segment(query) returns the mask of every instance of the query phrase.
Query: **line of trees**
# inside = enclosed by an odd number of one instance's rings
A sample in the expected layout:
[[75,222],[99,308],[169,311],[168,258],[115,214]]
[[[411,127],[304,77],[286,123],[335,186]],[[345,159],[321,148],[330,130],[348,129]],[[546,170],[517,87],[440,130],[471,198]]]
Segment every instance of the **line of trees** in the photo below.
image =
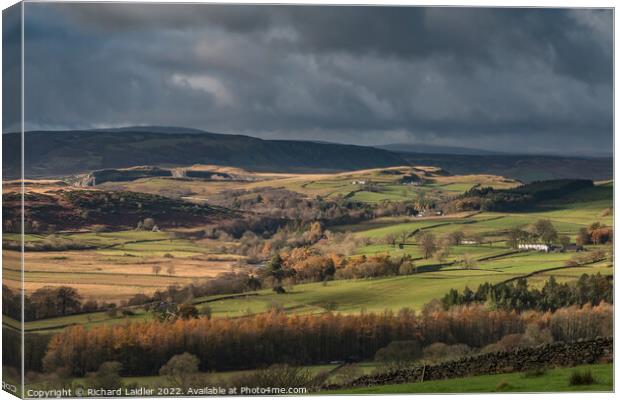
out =
[[[191,303],[194,298],[222,294],[236,294],[260,289],[263,283],[258,277],[245,272],[229,272],[220,274],[216,277],[203,282],[191,284],[183,287],[172,285],[165,289],[155,291],[152,295],[136,294],[126,301],[115,303],[99,302],[93,299],[86,299],[74,288],[68,286],[46,287],[39,288],[31,294],[24,296],[24,318],[28,321],[99,311],[109,312],[113,316],[120,314],[130,314],[126,307],[150,305],[180,305]],[[21,295],[3,284],[2,295],[2,313],[16,320],[21,320]],[[152,309],[146,306],[147,311]]]
[[[508,244],[512,247],[516,249],[519,243],[525,243],[537,241],[547,244],[559,244],[565,249],[570,243],[570,237],[566,235],[560,235],[550,220],[546,219],[539,219],[527,229],[513,228],[508,231]],[[580,228],[577,235],[576,244],[580,246],[591,244],[595,245],[612,243],[613,237],[613,228],[595,221],[587,227]]]
[[575,305],[582,306],[586,304],[599,305],[602,301],[613,305],[613,281],[611,276],[604,276],[599,273],[591,275],[584,274],[577,280],[573,282],[558,283],[552,275],[545,283],[542,289],[528,286],[527,279],[522,278],[515,281],[493,286],[488,283],[481,284],[475,292],[467,287],[461,292],[452,288],[441,300],[443,306],[447,309],[451,307],[475,303],[486,303],[493,308],[521,311],[525,310],[554,311],[560,308]]
[[238,319],[202,318],[169,322],[146,321],[112,326],[100,326],[87,329],[81,326],[71,327],[53,337],[43,360],[44,369],[49,372],[64,369],[76,377],[98,369],[103,362],[118,361],[123,365],[123,375],[154,375],[174,355],[187,352],[198,357],[202,371],[257,368],[277,363],[312,364],[337,360],[362,360],[372,358],[379,349],[397,340],[417,340],[423,347],[439,341],[448,344],[460,343],[472,347],[481,348],[510,334],[523,333],[527,325],[534,323],[551,331],[557,340],[571,340],[611,335],[614,308],[605,303],[592,307],[561,309],[553,313],[532,312],[520,313],[504,310],[490,310],[481,305],[464,306],[445,310],[436,305],[428,305],[420,315],[406,309],[393,313],[345,315],[333,314],[288,316],[277,311]]
[[[26,321],[47,318],[70,315],[83,312],[96,311],[97,305],[93,310],[91,302],[82,303],[82,298],[75,288],[67,286],[50,287],[39,288],[30,295],[24,296],[24,317]],[[22,300],[19,292],[12,290],[5,285],[2,286],[3,310],[3,314],[17,320],[21,320]]]
[[580,190],[592,187],[594,185],[591,180],[569,179],[559,179],[557,180],[538,181],[522,185],[516,188],[508,189],[494,189],[491,187],[475,187],[458,196],[445,205],[443,209],[458,211],[480,210],[485,211],[502,211],[507,212],[525,210],[535,206],[542,201],[561,198]]
[[323,254],[315,248],[304,247],[294,249],[287,253],[277,254],[268,262],[266,267],[257,276],[265,286],[281,286],[283,281],[293,284],[311,282],[322,282],[337,279],[359,279],[412,274],[416,272],[416,264],[410,255],[392,256],[388,254],[366,255],[347,257],[333,253]]

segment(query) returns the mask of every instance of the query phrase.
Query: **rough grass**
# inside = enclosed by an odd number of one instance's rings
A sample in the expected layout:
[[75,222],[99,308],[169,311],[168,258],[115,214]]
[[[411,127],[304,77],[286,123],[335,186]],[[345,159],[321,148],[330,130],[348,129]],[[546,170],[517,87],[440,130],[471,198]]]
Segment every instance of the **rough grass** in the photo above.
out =
[[[215,247],[223,243],[202,240],[196,241],[175,238],[168,232],[148,232],[131,230],[117,232],[95,233],[90,232],[55,235],[63,240],[96,246],[94,250],[56,251],[37,252],[31,251],[24,253],[25,265],[25,288],[28,293],[41,287],[67,285],[75,287],[84,298],[93,298],[99,301],[117,302],[128,298],[137,293],[151,293],[158,289],[162,289],[170,285],[183,285],[213,277],[221,273],[231,271],[240,257],[235,255],[219,255]],[[5,278],[13,288],[15,282],[20,281],[19,251],[3,251],[4,270]],[[42,235],[27,235],[25,240],[46,240]],[[153,266],[160,266],[159,274],[155,274]]]
[[[327,392],[321,394],[395,394],[400,393],[404,394],[413,393],[477,393],[500,392],[557,392],[574,391],[609,392],[613,390],[613,364],[598,364],[571,368],[560,368],[552,369],[542,376],[524,377],[522,373],[517,373],[489,375],[415,383],[410,383],[349,389]],[[573,373],[591,370],[597,381],[590,385],[573,386],[569,384],[569,378]]]
[[569,377],[569,386],[577,386],[592,385],[596,383],[596,378],[595,378],[591,369],[584,370],[576,370],[571,373]]

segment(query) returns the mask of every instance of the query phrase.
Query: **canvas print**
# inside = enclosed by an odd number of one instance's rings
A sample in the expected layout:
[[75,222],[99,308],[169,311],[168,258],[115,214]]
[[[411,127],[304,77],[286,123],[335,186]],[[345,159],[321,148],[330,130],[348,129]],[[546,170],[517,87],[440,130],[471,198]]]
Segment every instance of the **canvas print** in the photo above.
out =
[[3,390],[21,398],[74,397],[535,392],[613,392],[613,10],[601,8],[530,8],[22,2],[3,11],[2,258]]

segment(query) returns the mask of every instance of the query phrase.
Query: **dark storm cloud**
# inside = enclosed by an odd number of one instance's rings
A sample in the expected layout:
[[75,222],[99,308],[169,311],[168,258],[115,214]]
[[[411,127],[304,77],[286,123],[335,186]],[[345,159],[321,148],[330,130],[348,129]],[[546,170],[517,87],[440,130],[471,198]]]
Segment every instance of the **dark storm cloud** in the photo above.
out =
[[95,4],[35,4],[26,6],[26,117],[30,127],[50,128],[111,126],[142,124],[189,126],[227,133],[243,133],[266,137],[330,140],[366,144],[415,141],[527,151],[548,151],[563,146],[561,151],[590,153],[610,151],[612,138],[612,13],[608,10],[494,9],[339,7]]
[[3,54],[2,60],[3,76],[2,94],[3,100],[2,121],[3,129],[10,131],[21,131],[21,35],[22,31],[21,18],[21,8],[18,4],[4,10],[2,15],[3,21],[2,36],[3,46],[2,50]]

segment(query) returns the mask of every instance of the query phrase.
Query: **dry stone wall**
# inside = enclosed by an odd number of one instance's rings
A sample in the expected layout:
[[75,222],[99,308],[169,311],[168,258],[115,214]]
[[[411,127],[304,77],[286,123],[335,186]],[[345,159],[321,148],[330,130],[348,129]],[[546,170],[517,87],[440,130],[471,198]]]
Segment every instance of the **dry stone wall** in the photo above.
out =
[[400,383],[415,382],[473,376],[523,371],[543,367],[565,367],[613,360],[613,338],[597,338],[597,339],[570,343],[559,342],[539,346],[508,351],[481,354],[439,364],[423,366],[370,376],[363,376],[351,382],[345,387],[361,387]]

